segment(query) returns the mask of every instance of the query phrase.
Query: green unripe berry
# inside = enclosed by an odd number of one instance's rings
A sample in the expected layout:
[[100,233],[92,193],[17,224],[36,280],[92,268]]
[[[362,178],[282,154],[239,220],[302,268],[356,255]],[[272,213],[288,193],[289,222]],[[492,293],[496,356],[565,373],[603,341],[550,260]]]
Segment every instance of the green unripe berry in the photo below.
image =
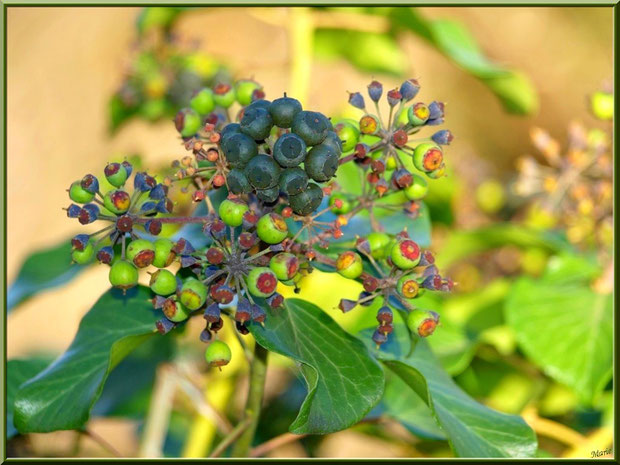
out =
[[273,150],[273,158],[283,167],[294,167],[303,162],[306,157],[306,145],[302,138],[295,134],[291,133],[287,133],[280,136],[274,145]]
[[443,164],[438,168],[437,169],[427,173],[426,174],[429,178],[434,179],[438,179],[444,176],[445,176],[445,164],[441,163]]
[[355,125],[348,121],[344,121],[335,125],[334,129],[339,138],[342,142],[342,151],[346,152],[350,151],[354,149],[359,140],[360,133],[359,128],[356,123]]
[[419,247],[415,242],[410,239],[405,239],[396,242],[392,247],[390,256],[394,265],[401,269],[411,269],[418,265],[421,255]]
[[195,278],[189,278],[182,284],[180,295],[180,302],[190,310],[196,310],[203,306],[207,298],[207,288],[202,282]]
[[273,256],[270,261],[269,266],[276,276],[281,281],[287,281],[293,279],[299,269],[299,259],[293,254],[285,252],[281,252]]
[[336,268],[339,274],[345,277],[351,279],[355,279],[362,275],[363,270],[363,266],[361,257],[356,253],[351,251],[347,251],[340,254],[336,262]]
[[251,185],[258,189],[264,189],[277,186],[281,169],[271,156],[260,154],[251,159],[245,168],[244,173],[248,179]]
[[416,279],[415,275],[403,275],[398,281],[396,287],[397,292],[403,297],[407,299],[413,299],[418,295],[419,291],[419,284]]
[[233,104],[235,100],[235,91],[230,85],[226,84],[217,84],[213,90],[215,95],[213,95],[216,106],[227,108]]
[[219,205],[219,215],[223,222],[229,226],[235,227],[240,226],[243,222],[243,216],[249,209],[248,205],[242,201],[237,199],[226,199]]
[[274,123],[281,128],[290,128],[296,115],[302,111],[302,106],[300,102],[294,98],[286,97],[286,93],[284,97],[276,99],[269,105],[268,110],[272,117]]
[[259,238],[263,241],[269,244],[277,244],[283,241],[286,237],[288,233],[288,227],[284,219],[279,215],[275,213],[270,213],[261,217],[257,222],[256,231]]
[[105,176],[108,182],[113,186],[117,188],[123,186],[126,181],[128,177],[127,170],[119,163],[112,163],[107,165],[104,171]]
[[272,295],[276,289],[278,280],[274,272],[270,268],[264,267],[256,267],[251,270],[248,275],[246,281],[249,292],[254,296],[266,298]]
[[421,337],[428,337],[434,332],[439,322],[439,315],[435,312],[419,309],[415,309],[409,313],[407,320],[407,324],[411,332]]
[[280,189],[288,195],[294,195],[298,194],[307,188],[308,182],[308,177],[305,171],[298,167],[284,169],[280,176],[279,183]]
[[175,118],[175,127],[182,137],[192,137],[200,130],[202,126],[202,122],[201,118],[197,112],[192,109],[187,108],[179,111]]
[[207,115],[213,111],[215,107],[215,102],[213,92],[210,88],[203,88],[196,93],[190,100],[190,107],[194,110],[200,115],[204,116]]
[[309,177],[318,182],[323,182],[329,180],[337,171],[339,163],[339,155],[331,147],[321,144],[312,148],[307,155],[304,164],[305,170]]
[[409,123],[414,126],[420,126],[424,124],[428,119],[430,115],[430,111],[426,105],[420,102],[409,107],[407,114]]
[[318,112],[304,111],[300,111],[295,117],[292,122],[291,131],[303,139],[307,146],[312,146],[320,144],[326,138],[328,130],[331,130],[331,124],[327,118],[322,114]]
[[440,147],[432,143],[422,143],[417,146],[414,151],[413,160],[415,167],[419,170],[428,173],[436,170],[441,167],[443,160],[443,153]]
[[385,258],[391,250],[389,246],[392,240],[387,234],[379,232],[372,232],[368,234],[367,239],[369,242],[371,253],[374,259],[381,259]]
[[150,284],[149,284],[152,291],[157,294],[163,296],[167,296],[174,293],[177,287],[177,280],[175,275],[167,269],[162,269],[157,271],[151,275]]
[[158,268],[164,268],[168,266],[173,262],[176,257],[176,253],[172,251],[174,244],[170,239],[166,238],[162,238],[155,240],[153,244],[154,248],[154,254],[153,265]]
[[225,342],[218,340],[214,340],[210,342],[205,351],[205,359],[207,363],[211,366],[217,367],[221,368],[229,363],[231,359],[231,351],[229,347]]
[[128,193],[124,190],[116,189],[118,190],[113,190],[106,193],[103,200],[104,207],[111,212],[118,215],[124,213],[128,211],[131,204],[131,199]]
[[249,182],[246,176],[242,170],[235,168],[230,171],[227,176],[226,181],[230,192],[237,195],[246,194],[252,191],[252,187]]
[[125,260],[119,260],[111,265],[109,273],[109,280],[112,286],[121,289],[126,290],[135,286],[138,282],[138,270],[133,264]]
[[69,195],[72,201],[77,203],[84,204],[91,202],[96,194],[90,192],[86,190],[81,187],[81,181],[79,180],[71,184],[69,191]]
[[247,80],[243,79],[245,80],[240,80],[235,83],[235,93],[237,101],[243,106],[246,106],[252,103],[252,98],[254,91],[262,89],[262,86],[258,83],[252,80]]
[[80,265],[84,265],[92,262],[95,256],[95,249],[92,243],[88,242],[82,251],[75,249],[73,250],[71,255],[73,262]]
[[153,263],[155,256],[155,246],[151,241],[144,239],[138,239],[133,241],[127,246],[126,255],[127,259],[139,268],[147,267]]
[[[348,197],[341,193],[335,193],[330,196],[329,202],[329,206],[332,206],[332,212],[337,215],[349,213],[352,209],[352,205]],[[338,201],[340,201],[341,205],[340,207],[333,206]]]
[[308,215],[316,210],[321,203],[323,196],[323,191],[317,184],[309,183],[306,189],[298,194],[289,196],[289,202],[291,207],[296,214],[304,216]]
[[169,298],[164,302],[162,310],[167,319],[173,322],[178,323],[186,320],[189,318],[191,311],[185,306],[180,302],[177,301],[172,298]]
[[417,174],[412,173],[413,180],[411,185],[405,188],[404,191],[406,198],[412,201],[422,199],[427,195],[428,191],[428,182],[421,176]]

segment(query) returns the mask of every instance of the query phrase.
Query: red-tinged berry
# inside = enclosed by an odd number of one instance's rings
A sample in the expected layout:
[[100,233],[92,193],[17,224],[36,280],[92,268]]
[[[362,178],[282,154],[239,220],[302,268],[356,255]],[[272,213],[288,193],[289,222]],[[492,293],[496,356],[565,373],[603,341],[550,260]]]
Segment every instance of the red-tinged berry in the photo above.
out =
[[269,266],[276,276],[281,281],[286,281],[291,279],[296,275],[299,270],[299,259],[293,254],[285,252],[282,252],[275,255],[270,259]]
[[357,306],[357,301],[352,300],[348,299],[341,299],[339,303],[338,307],[343,313],[347,313],[348,312]]
[[381,83],[375,80],[374,80],[367,86],[368,90],[368,93],[370,97],[374,102],[378,102],[380,99],[382,95],[383,89],[383,87]]
[[251,313],[252,321],[256,322],[257,323],[262,323],[265,321],[266,317],[266,313],[264,309],[260,306],[254,303],[251,307]]
[[193,192],[192,197],[192,201],[195,202],[201,202],[203,199],[204,201],[205,195],[206,195],[204,190],[197,190]]
[[424,125],[428,121],[430,114],[429,108],[422,102],[419,102],[409,107],[407,114],[408,119],[410,124],[415,127]]
[[276,289],[278,280],[276,275],[270,268],[264,267],[256,267],[251,270],[247,277],[246,281],[249,291],[253,296],[260,297],[268,297],[274,293]]
[[407,102],[413,99],[418,94],[420,87],[419,82],[415,79],[408,79],[401,84],[400,91],[403,101]]
[[154,220],[149,220],[145,223],[144,227],[147,232],[155,236],[160,234],[163,226],[161,221],[156,219],[152,219]]
[[288,233],[288,226],[282,217],[275,213],[270,213],[265,215],[258,220],[256,227],[256,231],[259,238],[263,241],[269,244],[277,244],[283,241],[286,237]]
[[418,265],[420,258],[420,250],[418,245],[413,241],[409,239],[405,239],[397,242],[392,247],[390,256],[394,265],[401,269],[411,269]]
[[247,324],[237,321],[235,323],[236,328],[239,333],[240,334],[244,336],[249,334],[249,330],[246,325]]
[[80,206],[75,204],[71,204],[66,210],[67,212],[67,216],[70,218],[78,218],[81,208]]
[[122,214],[128,211],[131,201],[130,195],[126,191],[122,190],[112,190],[105,194],[104,199],[104,205],[106,209],[115,214]]
[[369,152],[370,147],[367,144],[361,143],[355,145],[354,149],[354,153],[357,159],[362,159],[366,158]]
[[370,276],[369,276],[364,279],[363,284],[365,291],[373,293],[379,286],[379,282],[377,278]]
[[373,333],[372,339],[378,347],[387,342],[387,335],[383,333],[378,329]]
[[214,163],[219,160],[219,155],[220,155],[218,150],[213,148],[211,148],[207,150],[206,159],[210,162]]
[[78,220],[80,224],[84,225],[92,223],[97,220],[100,212],[99,208],[94,204],[85,204],[80,211],[78,216]]
[[386,306],[382,306],[378,311],[376,317],[377,320],[381,325],[386,324],[392,323],[393,319],[393,314],[392,310],[388,307]]
[[131,175],[133,171],[133,167],[131,163],[126,160],[121,163],[122,166],[125,170],[127,174],[127,177],[131,176]]
[[351,251],[347,251],[340,254],[336,262],[336,268],[339,274],[345,277],[351,279],[355,279],[362,275],[363,270],[363,266],[361,257],[356,253]]
[[215,332],[216,333],[222,329],[224,323],[222,318],[219,319],[219,320],[209,325],[211,331]]
[[285,218],[289,218],[292,216],[293,212],[292,208],[290,207],[286,207],[282,209],[281,215]]
[[386,164],[384,160],[380,159],[376,160],[373,160],[370,164],[370,166],[373,172],[379,174],[385,172],[386,168]]
[[413,160],[415,167],[421,171],[428,173],[433,171],[441,167],[443,160],[443,154],[440,147],[432,143],[424,143],[417,146],[414,151]]
[[379,326],[378,330],[384,334],[387,335],[391,334],[393,331],[393,324],[391,323],[386,323],[388,324],[383,324]]
[[434,179],[438,179],[445,176],[446,175],[445,170],[445,165],[443,162],[438,168],[432,171],[426,173],[429,178]]
[[86,174],[80,182],[80,186],[85,190],[89,192],[94,194],[99,191],[99,181],[95,176],[91,174]]
[[399,89],[396,88],[389,91],[388,90],[387,96],[388,104],[392,107],[396,105],[400,102],[402,98],[402,94],[401,94]]
[[217,187],[222,187],[226,182],[226,178],[221,174],[216,174],[212,179],[212,183],[214,187],[219,188]]
[[408,136],[406,131],[401,129],[396,131],[395,131],[393,135],[392,136],[392,142],[398,147],[402,147],[406,145],[408,141]]
[[95,250],[93,244],[90,242],[86,243],[81,250],[75,249],[71,252],[72,261],[77,264],[82,265],[90,264],[93,260],[95,255]]
[[225,236],[227,229],[225,223],[220,219],[216,219],[212,221],[204,224],[203,231],[207,236],[212,236],[215,238],[219,239]]
[[411,172],[404,168],[400,168],[394,172],[391,179],[392,183],[396,188],[400,189],[404,189],[412,185],[413,181],[413,177]]
[[215,285],[211,287],[210,292],[211,297],[218,303],[225,305],[231,303],[234,298],[235,294],[234,290],[228,286],[223,284],[221,285]]
[[72,238],[71,243],[72,247],[74,250],[83,251],[87,245],[88,245],[90,240],[90,236],[86,234],[78,234]]
[[125,260],[119,260],[110,266],[109,276],[109,280],[112,286],[121,289],[126,290],[135,286],[138,282],[138,270],[133,264]]
[[218,340],[213,340],[207,347],[205,351],[205,359],[209,366],[221,368],[223,366],[227,365],[230,361],[232,356],[231,351],[228,345],[222,341]]
[[398,294],[405,298],[409,299],[413,299],[418,295],[419,291],[419,284],[416,279],[415,275],[403,275],[398,281],[396,286],[396,290]]
[[355,244],[355,248],[362,253],[366,255],[370,255],[371,253],[370,243],[367,238],[362,237],[358,237],[356,240]]
[[155,323],[157,331],[161,334],[164,335],[166,334],[176,327],[176,324],[168,319],[164,318],[159,320]]
[[370,114],[366,114],[360,119],[359,123],[360,133],[367,135],[373,135],[377,133],[380,128],[380,123],[377,117]]
[[248,300],[244,298],[240,298],[238,301],[236,310],[235,311],[235,320],[243,325],[246,322],[251,320],[252,316],[252,306]]
[[284,303],[284,297],[280,294],[276,292],[266,299],[266,300],[268,304],[271,308],[276,309],[282,307]]
[[439,316],[436,312],[418,309],[417,309],[410,312],[407,319],[407,324],[412,333],[416,334],[421,337],[428,337],[434,332],[439,322]]
[[175,275],[171,272],[165,269],[160,269],[151,275],[150,281],[149,285],[152,291],[157,294],[163,296],[167,296],[174,293],[177,288],[177,279]]
[[335,193],[330,196],[329,204],[332,208],[332,212],[337,215],[341,215],[349,213],[352,210],[353,206],[351,202],[348,197],[343,194],[339,193]]
[[147,267],[153,263],[155,256],[155,247],[153,243],[145,239],[138,239],[131,242],[127,247],[126,256],[128,260],[132,262],[136,267],[141,268]]
[[221,319],[221,310],[218,303],[212,303],[206,307],[203,317],[208,323],[214,323]]
[[123,166],[119,163],[110,163],[104,168],[104,173],[107,180],[111,185],[118,188],[123,186],[126,181],[128,176],[126,171]]
[[111,264],[114,258],[114,249],[110,246],[104,246],[97,252],[96,256],[98,261],[103,264]]
[[429,290],[441,290],[443,282],[443,281],[440,275],[436,274],[432,275],[430,275],[426,277],[422,283],[422,287]]
[[161,238],[154,241],[153,245],[154,249],[154,256],[152,264],[158,268],[164,268],[168,266],[173,262],[176,257],[176,253],[172,250],[175,244],[169,239],[165,238]]
[[224,259],[224,253],[221,248],[217,247],[210,247],[206,252],[206,257],[208,262],[214,265],[219,265]]
[[441,124],[443,121],[445,107],[443,102],[432,101],[428,106],[429,112],[429,120],[428,124],[433,125]]
[[69,191],[69,196],[73,201],[81,204],[85,204],[92,201],[95,194],[83,188],[80,181],[76,181],[71,184]]
[[[389,186],[386,180],[384,179],[378,179],[374,180],[374,177],[372,182],[370,178],[368,182],[374,183],[376,192],[380,195],[378,196],[381,197],[389,190]],[[371,174],[377,177],[379,176],[373,173],[369,173],[369,178]]]
[[182,137],[192,137],[200,130],[202,126],[202,122],[200,117],[198,113],[192,109],[186,108],[181,110],[176,114],[174,122],[175,122],[175,127]]
[[419,265],[422,266],[427,266],[432,265],[435,263],[435,259],[433,255],[430,251],[426,250],[427,251],[423,251],[421,255],[421,259]]
[[257,236],[253,233],[247,232],[247,231],[241,233],[238,238],[238,243],[241,248],[246,250],[250,249],[257,244],[258,240]]
[[183,284],[180,291],[180,302],[190,310],[196,310],[203,306],[207,298],[207,288],[202,282],[195,278],[188,278]]
[[233,104],[235,100],[235,92],[233,88],[228,84],[220,83],[215,86],[213,90],[214,94],[214,99],[216,106],[227,108]]

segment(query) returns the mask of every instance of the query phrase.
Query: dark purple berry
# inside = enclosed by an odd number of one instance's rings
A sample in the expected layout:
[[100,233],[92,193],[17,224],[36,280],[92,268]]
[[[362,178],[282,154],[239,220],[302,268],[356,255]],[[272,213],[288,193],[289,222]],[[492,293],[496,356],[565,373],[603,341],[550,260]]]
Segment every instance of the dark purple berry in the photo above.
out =
[[247,250],[254,246],[258,241],[256,234],[245,231],[240,234],[238,240],[239,246],[243,249]]
[[252,320],[255,322],[259,323],[263,323],[264,322],[266,317],[266,313],[264,309],[260,306],[256,304],[253,304],[251,308],[251,312]]
[[349,93],[349,98],[348,102],[353,106],[359,109],[365,110],[365,104],[363,96],[359,92]]
[[210,324],[210,330],[214,332],[218,332],[223,326],[223,320],[221,317],[219,320],[215,322]]
[[171,213],[173,210],[173,203],[171,199],[165,198],[161,200],[156,204],[156,210],[157,212],[166,214],[167,213]]
[[420,87],[419,82],[415,79],[410,79],[405,81],[401,84],[400,91],[403,101],[407,102],[411,100],[418,94]]
[[203,317],[208,323],[214,323],[218,321],[221,317],[221,311],[218,303],[213,303],[206,307]]
[[162,223],[160,220],[154,219],[155,220],[150,220],[146,222],[144,226],[146,231],[153,235],[158,235],[161,233],[162,229]]
[[421,285],[423,288],[431,290],[440,290],[442,286],[443,282],[441,276],[436,274],[437,275],[431,275],[424,279],[424,280]]
[[88,175],[84,176],[80,183],[81,187],[85,190],[93,194],[98,192],[99,190],[99,183],[97,178],[91,174],[86,174]]
[[428,107],[429,111],[429,118],[427,122],[428,125],[437,125],[443,123],[444,111],[444,103],[442,102],[433,101]]
[[152,300],[153,308],[155,309],[159,309],[163,308],[164,304],[165,303],[167,299],[165,296],[155,295]]
[[453,139],[453,134],[448,130],[440,130],[431,136],[431,139],[436,143],[440,145],[449,145]]
[[368,86],[368,93],[370,97],[374,102],[378,102],[380,99],[382,95],[383,89],[383,87],[381,83],[377,81],[372,81]]
[[381,332],[378,328],[373,334],[372,339],[378,347],[379,346],[383,344],[387,341],[387,335]]
[[225,305],[230,303],[234,299],[235,293],[233,289],[226,285],[212,285],[211,288],[211,297],[217,302]]
[[276,292],[270,296],[266,298],[266,300],[270,307],[274,309],[282,307],[282,306],[284,302],[284,297],[280,294]]
[[356,241],[355,246],[357,250],[366,255],[370,255],[371,253],[371,249],[369,240],[365,238],[359,237]]
[[252,316],[252,307],[249,301],[243,298],[239,298],[238,301],[237,308],[235,312],[235,320],[239,322],[244,323],[250,320]]
[[392,106],[392,107],[396,105],[401,101],[402,97],[401,92],[397,89],[393,89],[387,92],[387,99],[390,106]]
[[195,257],[188,255],[181,255],[180,264],[182,268],[188,268],[198,263],[198,259]]
[[176,324],[166,318],[165,318],[158,320],[156,323],[156,327],[159,333],[162,334],[166,334],[176,326]]
[[161,184],[158,184],[150,191],[149,196],[151,199],[160,200],[165,198],[167,193],[166,190],[165,186],[160,183]]
[[71,204],[66,210],[67,212],[67,216],[70,218],[78,218],[81,208],[81,207],[75,204]]
[[413,183],[413,177],[411,172],[404,168],[400,168],[395,171],[391,178],[392,182],[396,188],[403,189],[409,186]]
[[393,319],[393,314],[392,310],[388,307],[386,306],[382,306],[378,311],[376,316],[377,320],[381,325],[386,324],[392,323]]
[[96,257],[99,262],[105,264],[111,264],[112,261],[114,257],[114,251],[112,247],[110,246],[105,246],[100,249],[97,253]]
[[[423,251],[421,255],[419,266],[426,266],[433,265],[435,261],[435,259],[431,252],[427,250],[428,251]],[[438,273],[434,273],[432,274],[436,274]]]
[[129,162],[125,160],[121,164],[127,173],[127,177],[128,177],[132,174],[133,168],[133,166]]
[[180,255],[187,255],[192,253],[195,252],[195,248],[192,246],[190,242],[183,238],[180,238],[176,243],[172,249],[173,252]]
[[204,328],[201,333],[200,336],[200,341],[205,343],[209,343],[212,339],[213,337],[211,332],[208,328]]
[[440,274],[439,273],[439,271],[437,267],[433,264],[431,264],[424,269],[423,276],[425,278],[431,276]]
[[249,334],[249,330],[245,324],[239,321],[236,321],[236,328],[238,332],[242,335],[246,335]]
[[[359,294],[358,301],[360,301],[370,296],[372,294],[371,293],[367,291],[363,291]],[[359,304],[363,306],[371,306],[374,300],[375,299],[370,299]]]
[[156,209],[156,203],[154,202],[149,201],[143,203],[140,208],[140,212],[143,214],[147,214],[155,211]]
[[86,234],[77,234],[71,241],[72,246],[75,250],[82,251],[83,251],[86,246],[87,246],[89,242],[90,236]]
[[84,225],[92,223],[97,220],[99,213],[99,208],[94,204],[88,204],[83,206],[78,216],[79,222]]
[[341,299],[338,307],[343,313],[347,313],[348,312],[357,306],[357,301],[352,300],[348,299]]

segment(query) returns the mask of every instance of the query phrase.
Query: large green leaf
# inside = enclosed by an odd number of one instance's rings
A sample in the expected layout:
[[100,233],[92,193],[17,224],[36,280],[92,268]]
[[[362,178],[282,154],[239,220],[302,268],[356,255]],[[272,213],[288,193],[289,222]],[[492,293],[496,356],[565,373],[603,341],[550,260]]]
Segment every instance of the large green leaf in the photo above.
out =
[[108,374],[131,352],[156,333],[154,324],[159,316],[150,303],[150,289],[141,286],[130,290],[125,297],[117,290],[111,290],[105,293],[82,319],[76,337],[66,352],[47,368],[22,386],[16,394],[14,420],[16,428],[21,432],[45,432],[81,428],[89,418],[91,409],[101,393]]
[[322,58],[329,59],[339,58],[344,59],[360,70],[373,73],[383,73],[395,75],[402,75],[406,70],[406,58],[395,39],[391,36],[386,34],[366,32],[344,29],[334,29],[320,28],[315,31],[314,38],[314,48],[317,55]]
[[264,327],[254,323],[249,328],[259,344],[271,351],[284,355],[300,362],[302,373],[308,386],[308,394],[301,407],[298,416],[290,427],[290,431],[297,434],[325,434],[345,429],[359,421],[380,401],[384,387],[384,376],[381,367],[369,354],[365,346],[358,340],[344,331],[325,313],[315,305],[299,299],[286,299],[284,309],[275,310],[267,309],[267,316]]
[[23,264],[16,279],[7,290],[7,311],[11,311],[15,306],[21,303],[31,296],[43,290],[58,286],[70,281],[86,267],[71,263],[71,241],[66,240],[55,246],[34,253],[27,258]]
[[590,282],[594,269],[591,263],[571,257],[555,257],[549,264],[550,270],[540,279],[521,278],[515,283],[507,300],[505,309],[506,319],[515,332],[518,344],[528,357],[554,379],[573,388],[583,402],[590,404],[611,379],[613,359],[613,296],[609,294],[599,294],[591,289]]
[[[477,402],[460,389],[443,369],[425,340],[418,340],[412,353],[407,348],[410,343],[406,330],[402,324],[397,324],[387,343],[382,346],[380,350],[372,350],[374,355],[378,358],[407,384],[430,408],[457,456],[462,457],[531,457],[536,451],[536,438],[534,433],[520,417],[497,412]],[[372,345],[365,334],[362,339],[368,344]]]
[[17,391],[22,384],[40,372],[50,364],[51,360],[37,357],[38,358],[16,359],[9,360],[6,365],[6,437],[10,438],[18,433],[13,424],[13,416],[14,412],[13,405]]
[[407,30],[425,39],[440,50],[443,54],[465,70],[480,79],[499,98],[507,112],[525,115],[535,113],[538,108],[538,98],[537,93],[530,79],[522,73],[498,65],[486,57],[466,27],[457,21],[441,19],[435,20],[429,20],[425,18],[415,10],[407,8],[395,8],[388,13],[392,23],[399,28]]

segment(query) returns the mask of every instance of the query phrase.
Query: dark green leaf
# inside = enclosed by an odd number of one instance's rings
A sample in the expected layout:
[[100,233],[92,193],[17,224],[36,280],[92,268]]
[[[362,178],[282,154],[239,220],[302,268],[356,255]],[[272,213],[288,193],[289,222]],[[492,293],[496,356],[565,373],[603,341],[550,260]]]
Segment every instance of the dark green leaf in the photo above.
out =
[[373,73],[384,73],[400,76],[406,71],[407,61],[396,40],[391,36],[386,34],[340,29],[326,29],[320,28],[315,31],[314,40],[314,48],[317,55],[322,58],[329,59],[343,58],[360,70]]
[[23,264],[16,279],[9,288],[7,294],[7,311],[11,311],[16,306],[38,292],[64,284],[70,281],[86,267],[71,263],[71,241],[66,240],[55,246],[34,253],[27,258]]
[[21,432],[45,432],[81,428],[89,418],[91,409],[101,393],[108,374],[131,352],[155,334],[155,322],[160,316],[159,312],[154,311],[149,300],[151,296],[150,289],[140,286],[129,291],[125,297],[116,289],[105,293],[82,319],[76,336],[68,350],[46,369],[23,385],[16,394],[14,420],[16,428]]
[[443,371],[426,342],[419,340],[411,357],[397,358],[382,351],[378,354],[386,361],[384,363],[424,400],[431,409],[447,437],[456,455],[460,457],[531,457],[536,451],[536,438],[534,433],[520,417],[501,413],[490,409],[472,399],[457,386],[448,374]]
[[549,262],[550,270],[540,279],[521,278],[514,285],[506,303],[506,319],[515,332],[518,344],[528,357],[554,379],[574,389],[582,402],[591,403],[611,378],[613,357],[613,294],[598,294],[590,288],[592,265],[587,261],[581,261],[581,267],[575,257],[556,257]]
[[14,412],[13,405],[17,391],[22,384],[39,373],[50,364],[51,360],[44,358],[30,358],[26,359],[17,359],[9,360],[6,365],[6,404],[7,408],[6,425],[6,437],[9,438],[18,433],[13,424],[13,416]]
[[254,323],[249,328],[259,344],[271,351],[276,352],[300,362],[302,374],[308,386],[308,394],[295,421],[290,427],[290,431],[297,434],[307,433],[314,434],[323,434],[342,430],[361,420],[380,400],[383,393],[384,383],[383,371],[361,342],[344,331],[325,313],[318,307],[305,301],[297,299],[286,299],[284,309],[275,310],[267,309],[267,317],[264,327]]

